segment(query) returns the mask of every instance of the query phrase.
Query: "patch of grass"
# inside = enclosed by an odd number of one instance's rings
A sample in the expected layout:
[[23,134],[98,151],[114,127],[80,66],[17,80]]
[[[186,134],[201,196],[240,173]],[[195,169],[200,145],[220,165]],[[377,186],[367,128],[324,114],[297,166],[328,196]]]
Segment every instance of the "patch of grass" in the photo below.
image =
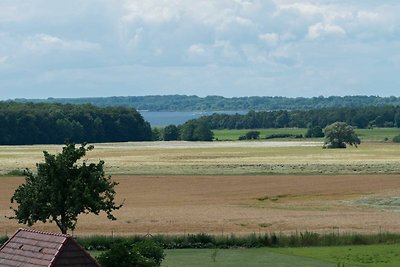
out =
[[394,244],[392,245],[378,245],[356,246],[326,247],[300,248],[277,248],[271,249],[271,251],[284,254],[285,255],[307,257],[317,259],[330,261],[333,263],[344,263],[346,267],[352,265],[370,267],[395,267],[400,266],[400,244]]
[[[360,138],[362,142],[370,141],[377,142],[383,142],[391,140],[400,133],[400,128],[374,128],[372,129],[355,129],[355,131]],[[260,132],[260,139],[266,136],[285,135],[292,135],[292,138],[280,138],[283,140],[296,140],[295,136],[303,135],[304,136],[307,131],[307,128],[282,128],[278,129],[254,129]],[[248,129],[243,129],[239,130],[233,129],[227,130],[213,130],[214,135],[215,139],[220,140],[238,140],[238,138],[250,130]],[[306,140],[323,140],[323,138],[316,138],[308,139]]]
[[274,252],[269,249],[263,248],[256,249],[241,249],[219,250],[214,262],[212,255],[216,251],[212,249],[204,249],[166,250],[166,257],[161,266],[164,267],[185,267],[189,266],[194,267],[215,267],[219,266],[240,267],[262,267],[266,266],[283,267],[296,267],[300,266],[317,267],[333,267],[332,263],[324,260],[315,259],[299,256],[286,255]]
[[[258,129],[254,130],[260,132],[260,139],[262,139],[266,137],[267,136],[288,135],[290,137],[285,137],[274,140],[289,140],[293,139],[293,140],[297,139],[296,136],[304,135],[306,133],[307,129],[303,128],[282,128],[280,129]],[[231,141],[238,140],[240,136],[244,136],[247,132],[251,130],[247,129],[241,129],[239,130],[233,129],[229,130],[213,130],[214,136],[216,140],[224,141],[229,140]]]
[[8,171],[8,172],[3,175],[5,176],[24,176],[25,174],[24,170],[18,169],[13,169],[15,170]]

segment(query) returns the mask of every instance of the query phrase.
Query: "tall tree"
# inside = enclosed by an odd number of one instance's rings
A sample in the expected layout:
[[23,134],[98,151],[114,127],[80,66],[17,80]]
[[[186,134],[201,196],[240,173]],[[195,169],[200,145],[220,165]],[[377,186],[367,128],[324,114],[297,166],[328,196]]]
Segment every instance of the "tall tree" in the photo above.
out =
[[77,148],[72,144],[66,144],[63,148],[61,153],[53,155],[44,150],[44,163],[37,163],[37,172],[36,174],[27,169],[25,172],[26,176],[25,184],[19,185],[11,199],[12,203],[16,202],[18,206],[14,211],[16,216],[12,218],[30,226],[38,221],[45,222],[55,222],[64,235],[69,230],[74,230],[77,223],[78,215],[82,213],[93,213],[97,215],[102,211],[106,212],[108,219],[115,220],[112,212],[119,209],[122,205],[115,205],[115,192],[114,188],[117,184],[110,176],[106,177],[103,169],[104,161],[100,161],[96,164],[92,163],[88,164],[85,159],[80,163],[77,162],[86,155],[86,152],[92,150],[94,146],[88,146],[84,144]]
[[346,144],[353,145],[356,147],[362,142],[360,140],[354,131],[353,127],[352,127],[346,123],[342,122],[336,122],[327,126],[325,129],[325,142],[324,147],[329,148],[346,148]]

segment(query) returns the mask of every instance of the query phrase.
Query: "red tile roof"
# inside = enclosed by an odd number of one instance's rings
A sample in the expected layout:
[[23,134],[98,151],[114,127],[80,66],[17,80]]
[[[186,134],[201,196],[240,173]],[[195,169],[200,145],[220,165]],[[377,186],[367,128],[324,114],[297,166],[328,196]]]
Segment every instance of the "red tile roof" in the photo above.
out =
[[0,249],[0,266],[17,267],[56,267],[60,266],[99,267],[95,260],[81,247],[76,242],[71,236],[67,235],[24,229],[19,229]]

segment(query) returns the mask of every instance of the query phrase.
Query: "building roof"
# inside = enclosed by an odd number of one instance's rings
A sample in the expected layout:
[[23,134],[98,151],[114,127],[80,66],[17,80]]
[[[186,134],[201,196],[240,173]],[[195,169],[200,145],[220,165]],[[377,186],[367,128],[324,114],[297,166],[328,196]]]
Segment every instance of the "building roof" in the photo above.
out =
[[67,235],[30,230],[20,228],[0,249],[0,266],[17,267],[56,267],[60,266],[99,267],[100,265],[80,246],[76,242],[71,236]]

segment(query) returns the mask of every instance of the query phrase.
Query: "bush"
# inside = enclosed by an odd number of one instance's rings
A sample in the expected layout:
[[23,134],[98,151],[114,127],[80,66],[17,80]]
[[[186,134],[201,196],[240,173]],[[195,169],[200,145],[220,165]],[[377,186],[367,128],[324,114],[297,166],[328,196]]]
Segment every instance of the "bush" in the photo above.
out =
[[0,236],[0,248],[8,239],[8,237],[6,236]]
[[266,136],[265,139],[269,139],[282,138],[303,138],[303,135],[299,134],[298,135],[290,134],[273,134]]
[[400,135],[398,135],[393,138],[393,142],[400,143]]
[[163,249],[157,244],[151,240],[145,240],[134,245],[131,249],[125,244],[121,243],[117,243],[113,245],[109,251],[103,253],[97,257],[98,262],[104,267],[129,267],[133,266],[138,267],[159,267],[161,263],[165,256]]
[[322,128],[318,126],[314,126],[316,127],[312,127],[308,128],[308,129],[305,135],[306,138],[313,138],[324,137],[324,134]]

